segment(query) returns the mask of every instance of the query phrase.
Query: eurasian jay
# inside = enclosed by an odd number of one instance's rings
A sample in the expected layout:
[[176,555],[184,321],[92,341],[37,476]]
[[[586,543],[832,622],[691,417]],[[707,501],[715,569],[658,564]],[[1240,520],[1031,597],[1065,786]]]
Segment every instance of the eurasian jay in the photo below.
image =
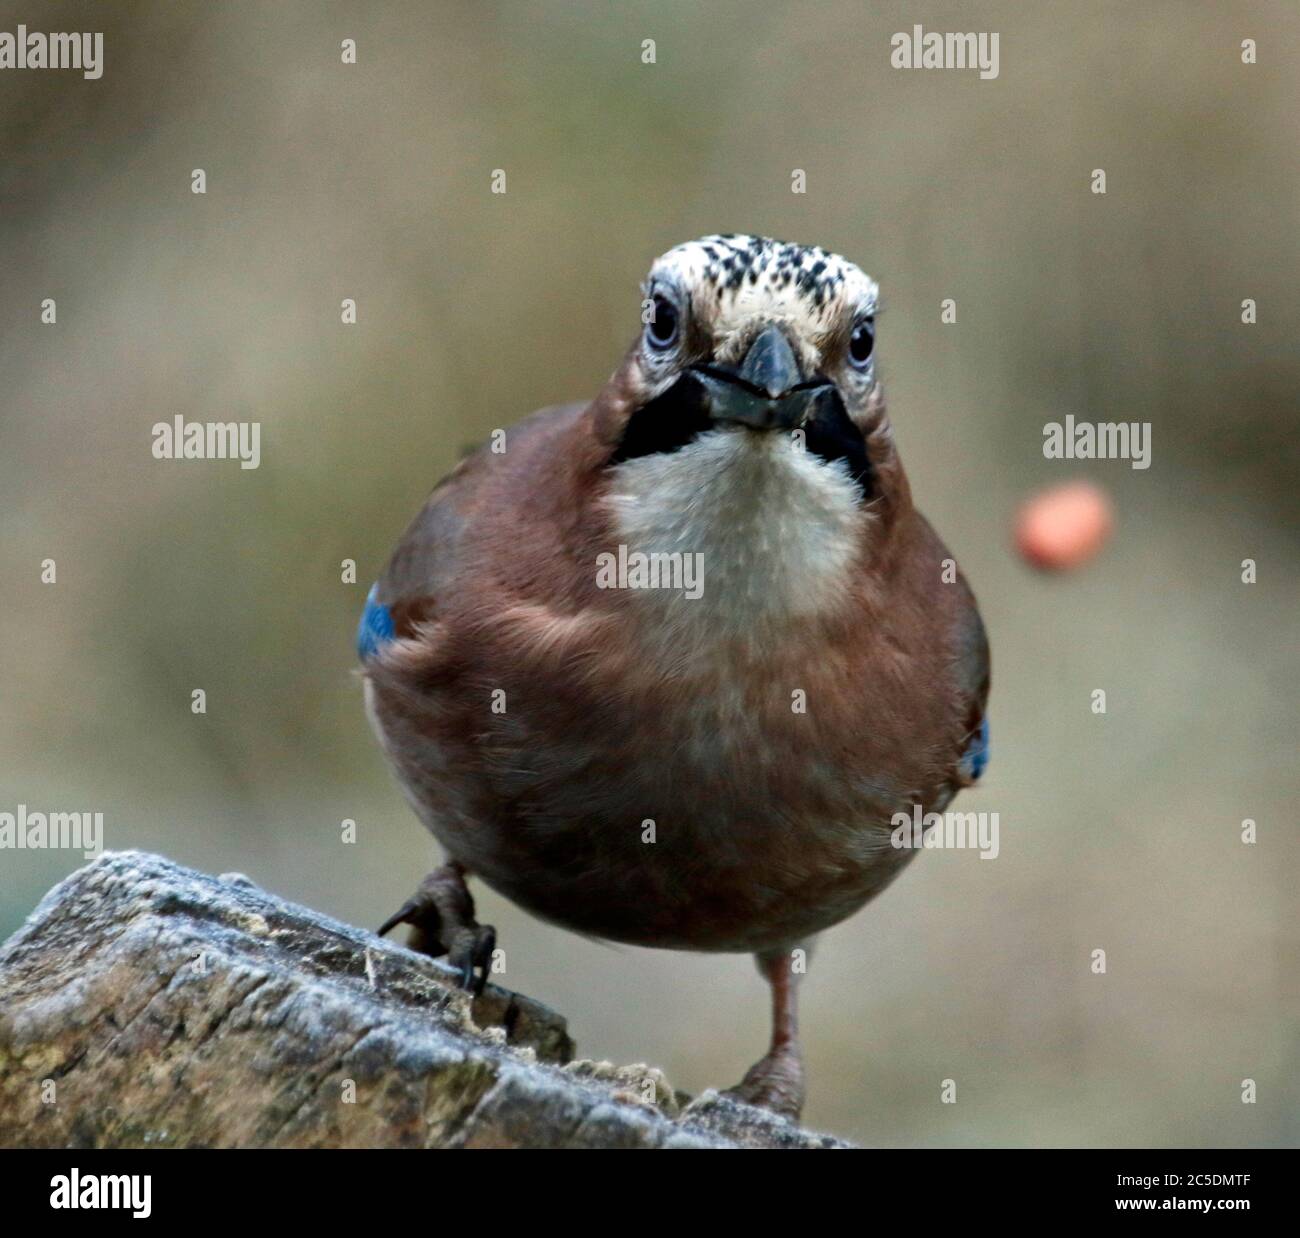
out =
[[[477,924],[465,878],[472,873],[531,913],[585,935],[656,948],[754,953],[774,996],[772,1046],[732,1093],[795,1117],[804,1094],[795,993],[814,936],[852,914],[894,879],[914,852],[891,841],[895,813],[942,812],[958,789],[978,779],[987,758],[988,647],[975,601],[945,546],[913,504],[875,372],[877,285],[854,264],[824,249],[728,234],[679,245],[654,262],[642,291],[642,332],[594,401],[541,410],[467,459],[434,489],[371,592],[358,636],[370,721],[415,811],[449,857],[382,929],[411,924],[415,948],[449,956],[468,988],[481,989],[492,961],[495,931]],[[682,564],[696,567],[695,587],[683,587]]]

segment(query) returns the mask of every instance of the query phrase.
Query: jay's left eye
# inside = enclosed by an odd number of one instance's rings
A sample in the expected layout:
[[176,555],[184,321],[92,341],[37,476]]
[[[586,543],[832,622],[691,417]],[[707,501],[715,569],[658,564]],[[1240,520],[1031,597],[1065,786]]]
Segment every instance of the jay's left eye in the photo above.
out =
[[856,368],[865,368],[872,354],[874,345],[874,318],[864,318],[854,328],[850,338],[849,349],[849,354],[851,361]]
[[671,347],[678,337],[679,321],[676,309],[667,299],[658,295],[654,299],[652,320],[646,325],[646,337],[652,347],[661,350]]

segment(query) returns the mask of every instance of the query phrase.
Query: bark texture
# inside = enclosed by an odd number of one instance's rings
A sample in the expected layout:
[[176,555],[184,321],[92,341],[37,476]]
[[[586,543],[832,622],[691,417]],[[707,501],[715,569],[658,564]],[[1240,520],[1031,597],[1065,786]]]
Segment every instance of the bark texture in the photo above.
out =
[[107,853],[56,886],[0,952],[0,1146],[437,1147],[844,1147],[712,1092],[693,1101],[674,1091],[655,1068],[574,1061],[564,1019],[537,1002],[491,985],[475,1000],[460,990],[443,964],[264,892],[242,875],[206,876],[147,853]]

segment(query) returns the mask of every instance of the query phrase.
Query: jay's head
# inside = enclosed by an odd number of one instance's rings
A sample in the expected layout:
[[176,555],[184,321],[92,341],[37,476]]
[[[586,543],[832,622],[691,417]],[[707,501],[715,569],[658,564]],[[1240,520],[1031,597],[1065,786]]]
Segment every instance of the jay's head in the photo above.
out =
[[651,609],[670,660],[717,647],[769,650],[789,637],[799,622],[843,617],[848,581],[893,563],[892,548],[911,508],[909,487],[895,448],[876,371],[877,285],[854,264],[825,250],[758,237],[725,234],[676,246],[654,262],[642,288],[642,330],[584,420],[595,449],[574,454],[578,484],[565,498],[595,502],[591,528],[603,548],[616,545],[647,554],[697,553],[709,580],[699,600],[681,601],[674,590],[646,589],[613,594]]
[[710,236],[675,247],[655,261],[643,286],[643,329],[616,377],[619,413],[610,429],[614,463],[678,449],[715,429],[758,436],[780,435],[826,459],[841,459],[869,498],[871,482],[863,438],[883,414],[875,376],[875,321],[878,291],[875,282],[850,261],[823,249],[744,235]]

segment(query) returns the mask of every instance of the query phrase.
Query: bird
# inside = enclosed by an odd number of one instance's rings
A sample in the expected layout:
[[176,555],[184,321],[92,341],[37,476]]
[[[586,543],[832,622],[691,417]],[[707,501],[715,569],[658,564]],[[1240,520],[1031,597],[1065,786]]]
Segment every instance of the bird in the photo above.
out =
[[879,286],[854,263],[825,249],[733,232],[680,244],[654,260],[641,290],[640,331],[594,400],[543,409],[494,437],[437,484],[370,591],[357,634],[367,716],[409,802],[448,856],[379,931],[410,925],[412,948],[448,958],[466,988],[479,993],[491,969],[497,934],[475,920],[471,875],[532,915],[590,938],[672,950],[752,954],[771,991],[770,1047],[728,1095],[797,1121],[806,1096],[796,999],[816,938],[883,891],[913,856],[890,828],[896,813],[938,812],[983,773],[988,757],[989,646],[974,597],[949,551],[915,506],[886,409],[876,350]]

